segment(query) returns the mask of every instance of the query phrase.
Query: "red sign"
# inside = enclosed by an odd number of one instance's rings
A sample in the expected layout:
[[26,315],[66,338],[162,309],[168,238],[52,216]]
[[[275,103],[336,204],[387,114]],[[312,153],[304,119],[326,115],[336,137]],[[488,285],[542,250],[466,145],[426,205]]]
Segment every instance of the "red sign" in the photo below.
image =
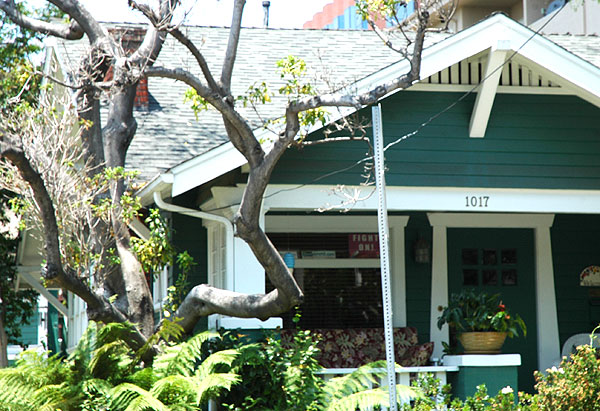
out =
[[350,234],[348,239],[349,243],[349,254],[350,258],[379,258],[379,236],[375,233],[363,233],[361,234]]

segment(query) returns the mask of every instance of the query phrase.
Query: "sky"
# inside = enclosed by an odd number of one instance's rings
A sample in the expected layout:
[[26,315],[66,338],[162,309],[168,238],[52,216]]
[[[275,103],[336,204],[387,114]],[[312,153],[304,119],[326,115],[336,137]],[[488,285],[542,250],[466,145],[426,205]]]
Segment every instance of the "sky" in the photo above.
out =
[[[280,28],[301,28],[304,23],[312,18],[314,14],[321,11],[325,5],[334,0],[270,0],[269,27]],[[183,0],[179,8],[187,11],[186,24],[220,26],[230,26],[234,0]],[[138,13],[130,11],[127,0],[80,0],[98,20],[109,22],[145,22],[144,18]],[[246,0],[242,25],[246,27],[263,27],[264,11],[261,0]],[[43,0],[29,0],[25,2],[37,5],[44,4]],[[156,0],[137,0],[141,3],[156,3]],[[179,16],[179,22],[183,16]]]

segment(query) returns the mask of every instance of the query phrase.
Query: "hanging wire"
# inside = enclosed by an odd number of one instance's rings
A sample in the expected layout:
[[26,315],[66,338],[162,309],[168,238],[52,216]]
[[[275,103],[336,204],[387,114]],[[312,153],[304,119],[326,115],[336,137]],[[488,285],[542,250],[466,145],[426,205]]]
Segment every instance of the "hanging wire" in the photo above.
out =
[[[490,77],[499,70],[500,70],[513,59],[516,54],[521,50],[534,38],[564,9],[568,3],[566,1],[558,11],[557,11],[539,28],[516,50],[512,52],[510,56],[477,84],[467,91],[453,102],[440,111],[434,114],[412,131],[389,143],[384,148],[384,152],[403,141],[408,139],[416,135],[424,128],[457,105],[476,90]],[[263,196],[263,200],[267,199],[279,194],[286,192],[294,191],[315,183],[326,178],[348,171],[360,165],[373,160],[373,156],[367,156],[355,162],[350,165],[321,175],[306,183],[299,184],[293,187],[283,188]],[[240,205],[240,202],[235,202],[228,205],[207,210],[204,212],[215,212],[235,206]]]

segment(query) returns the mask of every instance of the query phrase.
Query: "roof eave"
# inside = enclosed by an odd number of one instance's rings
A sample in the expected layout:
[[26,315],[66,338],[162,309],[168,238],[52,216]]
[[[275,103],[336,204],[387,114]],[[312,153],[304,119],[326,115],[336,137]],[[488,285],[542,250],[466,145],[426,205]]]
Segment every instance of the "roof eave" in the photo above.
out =
[[[577,56],[519,23],[501,14],[496,14],[423,50],[420,77],[425,78],[487,49],[501,47],[520,54],[567,81],[572,87],[574,92],[593,104],[600,107],[600,68]],[[176,166],[169,170],[171,182],[171,191],[170,196],[174,197],[196,187],[245,164],[247,160],[228,142]],[[377,85],[392,80],[409,69],[409,61],[401,60],[349,86],[356,92],[366,91]],[[331,121],[335,121],[355,111],[355,108],[333,111]],[[276,138],[272,132],[260,130],[256,136]],[[314,132],[322,127],[315,126],[309,132]],[[396,90],[383,98],[400,90]]]

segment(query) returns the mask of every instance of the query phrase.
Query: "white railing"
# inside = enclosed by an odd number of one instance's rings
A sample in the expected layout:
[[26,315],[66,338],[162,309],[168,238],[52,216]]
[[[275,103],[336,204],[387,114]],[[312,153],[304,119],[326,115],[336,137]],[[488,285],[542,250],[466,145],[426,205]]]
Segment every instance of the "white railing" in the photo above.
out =
[[[410,385],[411,380],[415,379],[422,375],[431,374],[440,381],[440,386],[446,385],[447,381],[446,372],[456,372],[459,370],[458,366],[417,366],[415,367],[396,367],[396,383],[408,386]],[[317,374],[322,375],[325,381],[335,377],[339,377],[354,372],[357,368],[329,368],[318,371]],[[380,372],[384,375],[378,385],[383,386],[387,385],[387,378],[385,375],[386,369],[378,369],[377,372]],[[386,410],[386,408],[382,408],[382,411]]]

